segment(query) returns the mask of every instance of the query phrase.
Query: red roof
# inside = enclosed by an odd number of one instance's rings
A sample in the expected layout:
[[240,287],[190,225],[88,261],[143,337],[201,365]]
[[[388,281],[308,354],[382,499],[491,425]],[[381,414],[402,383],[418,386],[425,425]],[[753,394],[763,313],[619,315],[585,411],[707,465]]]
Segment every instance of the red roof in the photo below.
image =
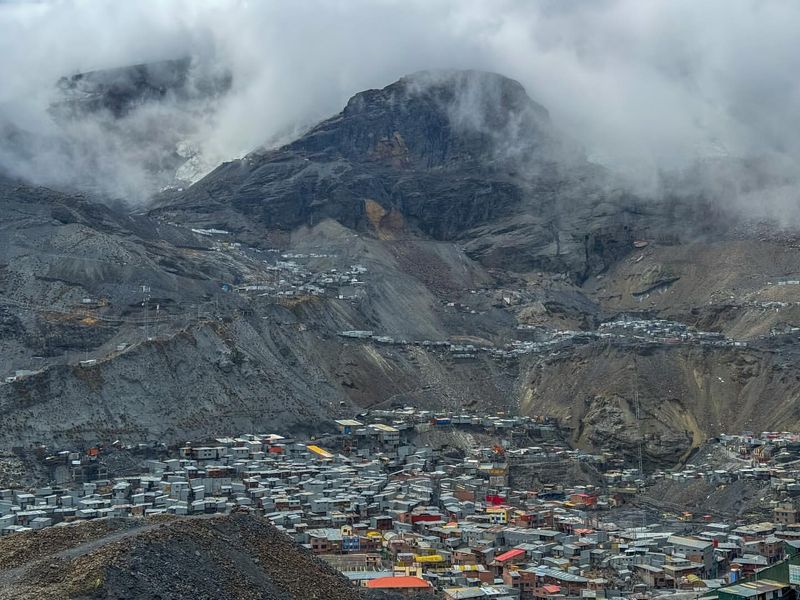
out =
[[496,557],[496,561],[500,562],[504,562],[513,558],[520,557],[518,556],[524,555],[525,551],[521,549],[512,549]]
[[547,584],[542,586],[542,588],[546,593],[551,594],[555,594],[560,593],[561,589],[558,585],[548,584]]
[[418,588],[423,589],[427,589],[431,587],[430,583],[418,577],[410,576],[399,576],[395,577],[389,576],[371,580],[367,582],[367,588],[394,589],[414,589]]

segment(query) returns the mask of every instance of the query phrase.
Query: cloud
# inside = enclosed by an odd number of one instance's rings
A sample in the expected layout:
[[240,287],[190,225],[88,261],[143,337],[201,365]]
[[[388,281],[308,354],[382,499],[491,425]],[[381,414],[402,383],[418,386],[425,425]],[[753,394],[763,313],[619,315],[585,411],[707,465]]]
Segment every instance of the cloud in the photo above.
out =
[[[598,0],[594,2],[566,0],[312,0],[303,2],[187,0],[77,1],[0,3],[0,124],[4,121],[45,140],[25,155],[7,144],[0,156],[0,165],[35,180],[76,184],[88,176],[113,196],[135,196],[164,183],[148,175],[148,160],[183,137],[196,149],[195,168],[202,170],[263,145],[287,139],[304,127],[340,110],[350,96],[363,89],[387,85],[406,73],[435,68],[469,68],[496,71],[521,81],[532,98],[547,107],[555,124],[584,146],[590,158],[649,181],[658,170],[680,168],[701,157],[769,155],[796,169],[800,155],[800,85],[795,77],[800,65],[800,4],[789,1]],[[47,109],[59,93],[54,83],[65,74],[193,55],[198,64],[231,70],[232,90],[210,108],[166,103],[114,127],[101,120],[57,124]],[[171,131],[162,140],[153,128]]]

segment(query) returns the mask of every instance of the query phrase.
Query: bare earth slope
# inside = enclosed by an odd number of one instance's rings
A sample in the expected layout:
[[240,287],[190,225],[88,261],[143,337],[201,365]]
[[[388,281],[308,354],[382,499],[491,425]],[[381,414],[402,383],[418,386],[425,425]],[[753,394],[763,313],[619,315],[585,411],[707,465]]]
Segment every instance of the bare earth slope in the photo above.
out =
[[82,598],[143,600],[157,597],[167,600],[231,598],[236,599],[293,600],[357,600],[359,594],[343,576],[280,533],[263,519],[242,514],[223,517],[173,520],[126,527],[107,525],[107,532],[97,522],[71,527],[74,542],[65,547],[58,541],[65,537],[66,529],[56,528],[5,537],[0,543],[0,556],[5,556],[8,545],[38,543],[38,550],[29,551],[24,567],[17,567],[15,562],[0,561],[0,599],[31,599]]

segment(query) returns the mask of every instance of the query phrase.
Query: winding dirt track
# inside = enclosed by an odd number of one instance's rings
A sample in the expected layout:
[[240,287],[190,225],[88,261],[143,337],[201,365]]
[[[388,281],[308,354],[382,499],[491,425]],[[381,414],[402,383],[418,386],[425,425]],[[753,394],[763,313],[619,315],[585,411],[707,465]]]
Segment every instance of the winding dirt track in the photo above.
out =
[[[91,540],[72,547],[48,554],[46,553],[21,566],[7,569],[0,568],[0,600],[13,597],[13,588],[25,574],[34,570],[46,568],[49,562],[55,559],[71,560],[83,556],[108,545],[122,540],[132,538],[157,529],[167,526],[174,521],[170,520],[157,523],[148,524],[143,522],[132,527],[117,531],[113,531],[97,539]],[[212,518],[218,515],[200,515],[191,517],[182,517],[189,519],[205,519]]]
[[19,567],[4,570],[0,570],[0,598],[4,597],[3,590],[7,590],[11,586],[17,583],[24,574],[33,569],[42,567],[47,561],[55,559],[73,559],[87,554],[111,543],[136,536],[164,525],[164,524],[140,525],[131,529],[113,532],[101,538],[89,541],[74,547],[44,556]]

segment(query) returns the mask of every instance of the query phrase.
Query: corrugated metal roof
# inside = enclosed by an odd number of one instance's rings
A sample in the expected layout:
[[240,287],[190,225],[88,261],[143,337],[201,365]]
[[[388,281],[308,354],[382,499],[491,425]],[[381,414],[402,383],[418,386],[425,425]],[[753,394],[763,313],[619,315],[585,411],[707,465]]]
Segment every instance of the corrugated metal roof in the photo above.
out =
[[427,589],[431,587],[430,583],[418,577],[410,576],[397,576],[395,577],[384,577],[371,580],[367,582],[367,588],[374,589]]
[[587,583],[589,580],[585,577],[577,575],[558,569],[541,566],[537,566],[525,570],[531,572],[541,577],[551,577],[557,580],[576,583]]
[[525,554],[524,550],[520,549],[512,549],[496,557],[496,561],[500,562],[504,562],[511,559],[521,556]]
[[371,425],[374,429],[385,432],[390,433],[396,433],[400,431],[394,427],[384,424],[379,423]]
[[688,537],[678,536],[673,535],[668,538],[667,543],[697,549],[705,549],[713,545],[711,542]]
[[757,582],[748,582],[721,588],[717,591],[739,596],[748,597],[756,596],[770,591],[779,590],[789,585],[770,580],[765,580]]
[[316,445],[306,445],[307,449],[313,453],[321,457],[326,458],[332,458],[333,454],[326,450]]
[[352,581],[356,581],[360,580],[363,581],[376,579],[393,576],[391,571],[342,571],[343,575]]

